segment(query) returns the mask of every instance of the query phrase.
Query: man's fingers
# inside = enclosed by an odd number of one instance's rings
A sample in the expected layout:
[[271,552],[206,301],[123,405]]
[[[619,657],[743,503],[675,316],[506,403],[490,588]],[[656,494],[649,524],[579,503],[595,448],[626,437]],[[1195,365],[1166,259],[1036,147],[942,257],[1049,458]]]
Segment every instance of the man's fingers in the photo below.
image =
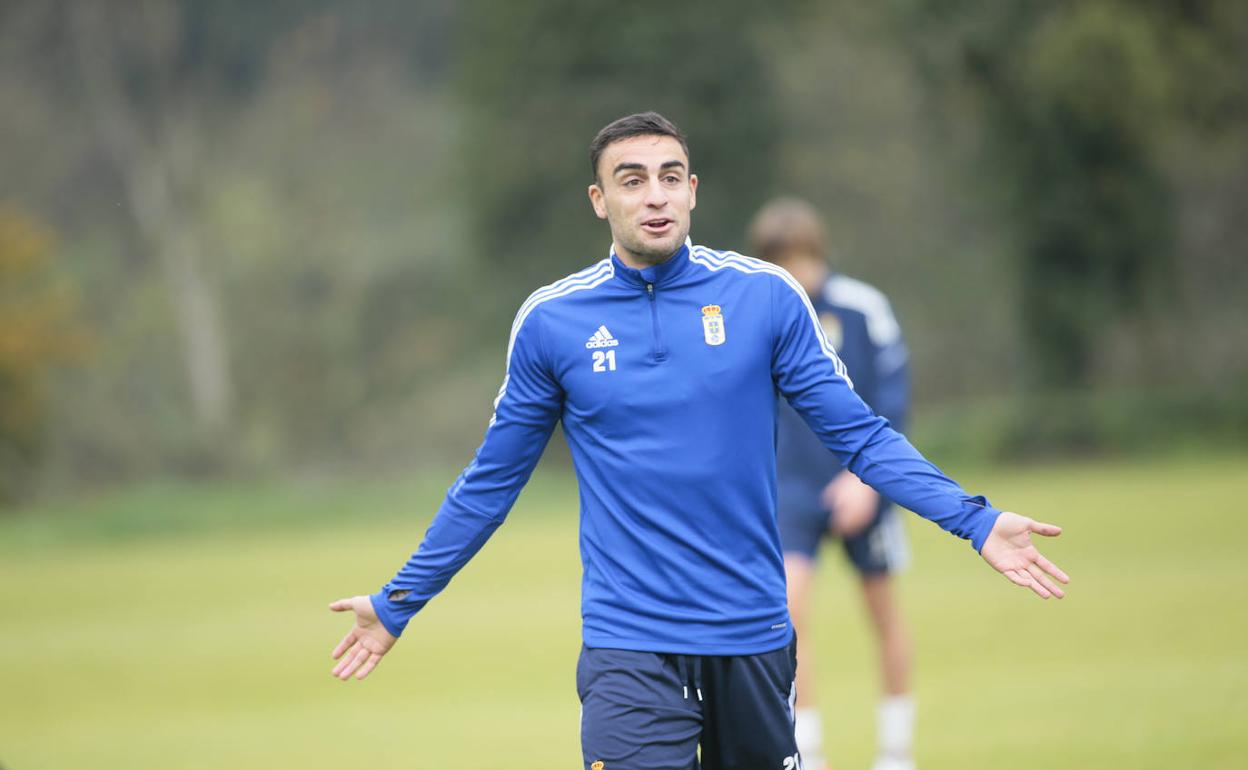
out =
[[332,672],[335,677],[345,680],[347,676],[347,671],[358,652],[358,646],[350,649],[342,658],[335,667]]
[[1043,599],[1047,599],[1051,597],[1051,593],[1033,577],[1030,576],[1030,573],[1026,573],[1031,579],[1028,584],[1028,587],[1035,593]]
[[353,609],[353,602],[351,598],[343,598],[330,603],[329,608],[331,611],[338,612],[348,611]]
[[356,639],[356,631],[354,628],[348,632],[334,649],[331,656],[335,660],[339,659],[343,653],[347,650]]
[[346,655],[342,657],[332,670],[332,675],[336,677],[340,677],[342,672],[350,662],[359,648],[358,645],[353,646],[348,650]]
[[1046,599],[1050,597],[1050,594],[1046,588],[1038,583],[1034,577],[1026,569],[1021,570],[1007,570],[1003,574],[1014,583],[1019,586],[1029,588],[1038,595]]
[[1068,575],[1055,564],[1037,552],[1035,562],[1040,568],[1059,581],[1063,583],[1069,583],[1070,579]]
[[362,680],[376,667],[382,657],[381,654],[373,653],[369,657],[356,673],[357,680]]
[[1052,537],[1060,535],[1062,530],[1060,526],[1036,521],[1032,521],[1029,527],[1030,531],[1045,536]]
[[1020,574],[1019,571],[1011,569],[1012,570],[1007,570],[1002,573],[1005,577],[1018,586],[1027,587],[1031,580],[1023,578]]
[[1043,587],[1052,595],[1060,599],[1064,597],[1064,593],[1037,565],[1033,564],[1028,566],[1028,571],[1036,582]]
[[358,647],[352,655],[343,660],[347,663],[339,675],[339,678],[343,681],[347,681],[360,665],[369,659],[370,653],[362,647]]

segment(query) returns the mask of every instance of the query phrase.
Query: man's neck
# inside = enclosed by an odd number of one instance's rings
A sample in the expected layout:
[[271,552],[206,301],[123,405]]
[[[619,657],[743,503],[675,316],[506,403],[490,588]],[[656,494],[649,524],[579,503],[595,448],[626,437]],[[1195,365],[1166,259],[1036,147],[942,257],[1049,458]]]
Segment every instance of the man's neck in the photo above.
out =
[[671,253],[663,257],[650,261],[637,256],[620,246],[617,242],[613,242],[613,249],[614,252],[621,262],[632,269],[641,270],[661,264],[667,261],[676,253],[681,249],[679,247]]

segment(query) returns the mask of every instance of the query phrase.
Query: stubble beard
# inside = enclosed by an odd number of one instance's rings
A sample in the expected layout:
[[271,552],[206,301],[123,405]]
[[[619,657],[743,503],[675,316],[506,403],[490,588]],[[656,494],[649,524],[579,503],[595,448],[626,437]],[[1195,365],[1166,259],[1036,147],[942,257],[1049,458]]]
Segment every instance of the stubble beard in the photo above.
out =
[[635,259],[648,265],[656,265],[665,261],[678,251],[684,243],[688,233],[687,229],[673,236],[672,240],[660,243],[643,240],[644,236],[632,237],[619,238],[620,243]]

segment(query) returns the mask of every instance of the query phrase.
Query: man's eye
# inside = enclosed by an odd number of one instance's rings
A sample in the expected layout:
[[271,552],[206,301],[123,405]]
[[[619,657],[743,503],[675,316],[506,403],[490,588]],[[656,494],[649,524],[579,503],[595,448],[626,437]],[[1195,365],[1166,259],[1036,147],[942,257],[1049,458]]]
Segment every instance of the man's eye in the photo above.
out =
[[636,187],[642,183],[640,179],[635,178],[631,178],[624,182],[624,186],[629,187]]
[[674,175],[670,175],[665,178],[665,182],[671,184],[675,184],[680,182],[680,177]]

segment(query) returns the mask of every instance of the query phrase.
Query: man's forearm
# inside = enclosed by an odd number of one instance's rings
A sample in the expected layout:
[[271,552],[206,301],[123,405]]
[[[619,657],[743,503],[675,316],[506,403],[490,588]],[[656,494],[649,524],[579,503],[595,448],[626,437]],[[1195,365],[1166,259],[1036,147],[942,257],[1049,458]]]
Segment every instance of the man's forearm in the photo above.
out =
[[448,495],[435,517],[419,547],[395,576],[378,592],[371,597],[378,618],[392,635],[400,636],[408,622],[431,598],[442,590],[450,580],[480,549],[502,522],[502,517],[486,515],[467,508]]
[[906,438],[881,421],[867,436],[861,447],[847,459],[847,466],[857,476],[886,497],[931,521],[956,536],[970,540],[978,552],[1000,513],[984,497],[970,495],[913,447]]

